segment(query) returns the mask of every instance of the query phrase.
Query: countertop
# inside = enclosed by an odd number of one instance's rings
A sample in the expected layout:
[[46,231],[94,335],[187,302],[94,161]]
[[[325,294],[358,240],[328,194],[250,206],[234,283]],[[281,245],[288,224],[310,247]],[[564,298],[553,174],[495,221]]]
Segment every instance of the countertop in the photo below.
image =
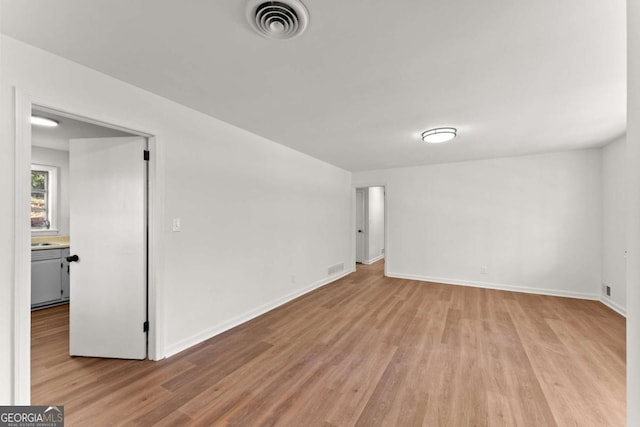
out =
[[[69,236],[43,236],[41,237],[32,237],[32,246],[31,250],[34,251],[56,249],[70,248]],[[36,245],[37,244],[45,244],[43,245]]]

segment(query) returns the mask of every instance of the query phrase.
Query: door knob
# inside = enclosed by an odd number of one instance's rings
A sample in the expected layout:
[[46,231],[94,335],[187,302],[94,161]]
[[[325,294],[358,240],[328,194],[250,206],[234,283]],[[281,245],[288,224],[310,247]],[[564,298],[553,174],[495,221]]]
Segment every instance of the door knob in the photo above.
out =
[[66,259],[67,262],[78,262],[79,260],[79,259],[78,255],[74,255],[70,256],[67,256]]
[[362,233],[363,232],[360,228],[358,231],[358,233]]

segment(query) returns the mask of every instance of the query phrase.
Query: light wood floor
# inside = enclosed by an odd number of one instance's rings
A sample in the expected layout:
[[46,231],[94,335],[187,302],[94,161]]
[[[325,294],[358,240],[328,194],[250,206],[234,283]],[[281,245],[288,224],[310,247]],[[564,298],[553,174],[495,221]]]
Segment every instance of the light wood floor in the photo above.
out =
[[32,399],[34,404],[64,404],[67,426],[128,424],[132,425],[341,426],[623,426],[625,422],[625,319],[597,302],[383,278],[382,261],[370,266],[360,266],[356,273],[302,297],[256,319],[162,362],[72,358],[68,356],[68,307],[62,306],[32,313]]

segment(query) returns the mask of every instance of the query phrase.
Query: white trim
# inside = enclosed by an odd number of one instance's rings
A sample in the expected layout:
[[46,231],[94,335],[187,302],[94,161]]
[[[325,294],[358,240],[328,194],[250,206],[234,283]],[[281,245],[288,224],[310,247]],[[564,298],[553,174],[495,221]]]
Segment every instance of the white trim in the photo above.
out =
[[351,240],[351,252],[352,256],[351,260],[352,264],[352,267],[355,271],[357,260],[357,236],[355,231],[357,228],[357,190],[355,187],[352,189],[351,206],[351,213],[352,211],[351,220],[351,226],[350,230]]
[[156,143],[156,137],[148,137],[148,149],[150,153],[150,158],[148,171],[149,187],[148,207],[149,211],[148,221],[149,229],[148,259],[149,267],[148,279],[149,287],[148,301],[149,305],[149,314],[148,357],[152,360],[160,360],[164,358],[164,349],[165,341],[163,333],[166,329],[164,321],[164,294],[160,279],[163,277],[160,270],[164,264],[162,245],[163,234],[162,227],[164,220],[164,192],[160,190],[164,188],[164,153],[161,145]]
[[33,230],[32,228],[31,232],[34,237],[39,236],[39,237],[44,236],[54,236],[58,235],[60,230],[56,228],[49,228],[51,229],[41,230]]
[[384,254],[380,254],[379,256],[375,257],[374,258],[363,262],[363,264],[369,265],[374,263],[384,258]]
[[414,275],[410,275],[395,273],[389,273],[388,277],[413,280],[427,282],[442,284],[480,288],[517,292],[533,294],[554,296],[593,300],[600,300],[600,295],[593,293],[588,293],[559,290],[544,288],[538,288],[514,285],[501,284],[486,282],[469,281],[458,279],[452,279]]
[[13,319],[13,405],[29,405],[31,388],[30,373],[31,354],[30,350],[31,324],[30,308],[31,292],[30,244],[31,236],[30,221],[30,192],[29,177],[31,169],[31,126],[30,122],[32,98],[15,87],[15,149],[14,192],[14,296]]
[[149,336],[149,359],[158,360],[164,357],[164,348],[163,295],[159,279],[160,275],[158,270],[162,264],[162,222],[165,214],[162,209],[164,200],[164,175],[162,151],[152,134],[112,125],[107,122],[88,118],[71,110],[41,102],[15,87],[15,175],[14,190],[14,265],[13,352],[12,399],[14,405],[29,405],[31,384],[30,365],[31,324],[30,320],[31,278],[30,258],[31,250],[31,230],[29,226],[30,210],[30,190],[29,179],[31,163],[31,131],[30,116],[33,107],[42,110],[47,109],[72,118],[111,128],[122,130],[148,138],[150,147],[157,151],[152,154],[149,170],[149,312],[150,327]]
[[[356,226],[353,230],[360,229],[357,225],[359,219],[358,214],[359,209],[358,202],[358,193],[362,194],[362,232],[358,231],[356,234],[356,244],[355,261],[358,262],[365,263],[365,261],[368,257],[369,237],[368,202],[368,188],[356,188]],[[362,248],[361,261],[358,260],[358,252],[357,248],[358,242],[358,237],[361,233],[363,239]]]
[[608,307],[622,316],[626,318],[626,309],[611,299],[605,296],[601,296],[599,301]]
[[211,338],[261,315],[293,300],[316,289],[327,285],[355,272],[355,268],[326,278],[314,283],[308,287],[298,290],[269,302],[245,313],[215,326],[206,329],[192,336],[169,345],[166,348],[166,357],[169,357]]
[[65,117],[78,121],[80,121],[98,126],[136,135],[147,138],[151,138],[155,136],[152,133],[118,125],[105,121],[89,117],[76,113],[71,110],[61,109],[57,107],[47,106],[45,104],[38,102],[34,102],[33,104],[38,111],[51,113],[58,116]]

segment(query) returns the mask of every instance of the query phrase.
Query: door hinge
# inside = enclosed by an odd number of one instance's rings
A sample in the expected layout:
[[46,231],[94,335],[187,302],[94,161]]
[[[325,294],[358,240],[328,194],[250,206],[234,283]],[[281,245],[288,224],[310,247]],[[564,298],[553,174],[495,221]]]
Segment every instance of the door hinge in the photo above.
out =
[[149,330],[149,321],[145,321],[143,324],[143,332],[148,332]]
[[150,151],[148,150],[144,150],[144,159],[145,161],[149,161],[150,159]]

